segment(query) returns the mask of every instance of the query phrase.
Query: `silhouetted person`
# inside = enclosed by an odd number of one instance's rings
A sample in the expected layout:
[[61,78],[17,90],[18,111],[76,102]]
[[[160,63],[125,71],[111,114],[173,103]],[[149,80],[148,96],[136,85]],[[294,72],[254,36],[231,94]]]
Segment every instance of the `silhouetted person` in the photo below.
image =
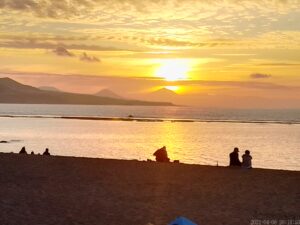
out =
[[241,166],[241,163],[239,159],[239,153],[238,155],[239,149],[236,147],[232,153],[231,152],[229,156],[230,158],[230,166]]
[[43,155],[47,155],[50,156],[49,150],[50,149],[46,148],[44,153],[43,154]]
[[244,168],[251,169],[252,167],[252,156],[250,155],[250,151],[248,150],[246,150],[244,155],[242,157],[242,167]]
[[166,148],[164,145],[163,147],[155,151],[153,155],[156,157],[156,161],[159,162],[170,162],[170,159],[168,157],[167,150],[166,152]]
[[33,155],[34,155],[34,152],[32,150],[30,154]]
[[27,154],[25,147],[22,147],[19,153],[20,154]]

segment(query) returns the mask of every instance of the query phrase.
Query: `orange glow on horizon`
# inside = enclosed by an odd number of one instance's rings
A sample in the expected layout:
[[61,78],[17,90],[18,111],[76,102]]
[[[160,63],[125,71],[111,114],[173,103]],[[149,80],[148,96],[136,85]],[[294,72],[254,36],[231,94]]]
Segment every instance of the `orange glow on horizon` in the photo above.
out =
[[165,88],[174,92],[179,92],[181,89],[181,87],[179,86],[165,86]]

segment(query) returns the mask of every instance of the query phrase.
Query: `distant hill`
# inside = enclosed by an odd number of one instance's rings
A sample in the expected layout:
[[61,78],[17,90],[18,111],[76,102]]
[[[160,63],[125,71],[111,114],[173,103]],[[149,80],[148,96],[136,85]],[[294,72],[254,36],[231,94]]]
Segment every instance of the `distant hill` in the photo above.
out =
[[160,89],[155,91],[149,94],[152,96],[159,97],[168,98],[172,98],[178,96],[178,94],[177,94],[173,91],[166,88],[162,88]]
[[45,104],[70,104],[93,105],[133,105],[156,106],[172,106],[173,104],[169,102],[156,102],[152,101],[130,100],[120,99],[114,98],[94,96],[95,95],[80,94],[61,92],[49,91],[41,90],[37,88],[19,83],[9,78],[0,78],[0,103],[4,103]]
[[180,98],[181,100],[182,96],[179,95],[173,91],[166,88],[162,88],[160,89],[155,91],[141,96],[141,98],[146,100],[149,101],[162,101],[173,102],[176,104],[178,104]]
[[124,98],[118,95],[112,91],[108,89],[104,89],[100,91],[94,94],[94,95],[102,97],[107,97],[119,99],[123,99]]
[[62,91],[55,87],[49,86],[40,86],[42,87],[37,87],[41,90],[50,91],[61,92],[62,92]]

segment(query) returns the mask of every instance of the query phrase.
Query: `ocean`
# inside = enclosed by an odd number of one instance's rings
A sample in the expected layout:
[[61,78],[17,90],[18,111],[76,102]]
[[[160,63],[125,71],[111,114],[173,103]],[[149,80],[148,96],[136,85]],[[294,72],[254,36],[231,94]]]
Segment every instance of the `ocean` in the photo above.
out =
[[28,152],[42,153],[47,146],[53,155],[142,160],[153,159],[153,151],[166,145],[169,156],[172,160],[179,160],[183,163],[228,166],[228,155],[235,147],[239,147],[241,156],[245,150],[250,150],[253,157],[253,167],[292,170],[300,170],[300,109],[280,110],[264,110],[208,109],[189,107],[120,106],[94,106],[72,105],[45,105],[23,104],[0,104],[0,141],[8,141],[8,143],[0,143],[0,152],[18,152],[24,145]]

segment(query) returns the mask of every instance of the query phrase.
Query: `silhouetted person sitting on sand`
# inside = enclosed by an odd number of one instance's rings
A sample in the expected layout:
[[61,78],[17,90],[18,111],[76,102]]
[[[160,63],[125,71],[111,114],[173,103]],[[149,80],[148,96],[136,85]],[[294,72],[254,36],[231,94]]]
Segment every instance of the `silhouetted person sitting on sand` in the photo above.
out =
[[27,154],[25,147],[22,147],[22,148],[19,153],[20,154]]
[[229,156],[230,158],[230,166],[241,166],[241,163],[239,159],[239,153],[238,155],[239,149],[236,147],[232,153],[231,152]]
[[47,155],[50,156],[49,150],[50,149],[46,148],[44,153],[43,154],[43,155]]
[[242,157],[242,167],[244,168],[251,169],[252,167],[252,156],[250,155],[250,151],[248,150],[246,150],[244,155]]
[[170,159],[168,157],[167,150],[166,152],[166,148],[164,145],[163,147],[155,151],[153,155],[156,157],[156,161],[159,162],[170,162]]

